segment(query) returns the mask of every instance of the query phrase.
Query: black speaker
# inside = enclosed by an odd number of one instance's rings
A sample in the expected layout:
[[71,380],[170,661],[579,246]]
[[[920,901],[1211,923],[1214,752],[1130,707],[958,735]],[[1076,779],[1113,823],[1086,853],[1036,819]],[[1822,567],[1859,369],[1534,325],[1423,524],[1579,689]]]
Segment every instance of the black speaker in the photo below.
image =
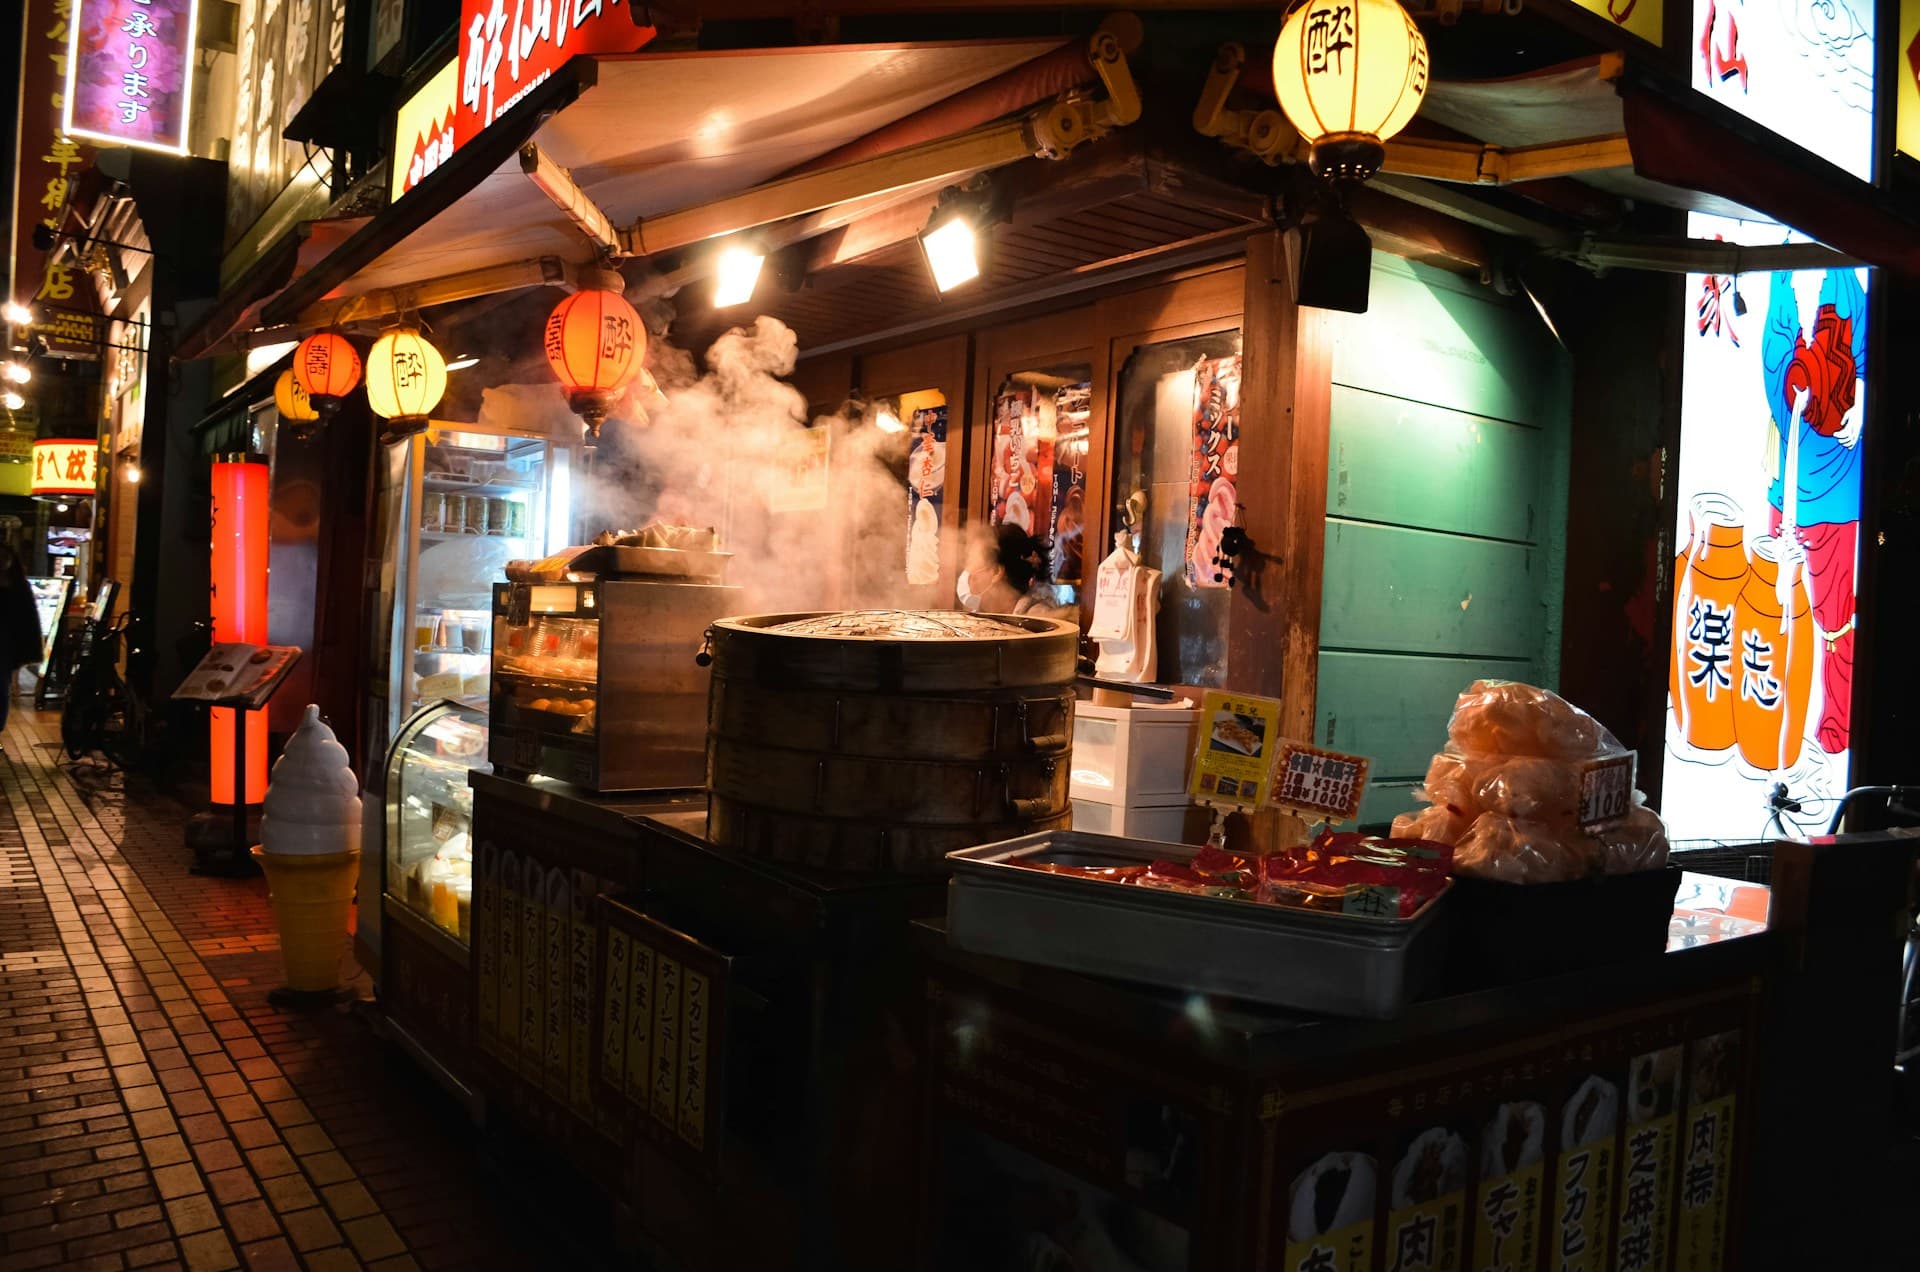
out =
[[1296,302],[1302,306],[1364,314],[1368,310],[1372,248],[1370,238],[1359,224],[1344,214],[1320,217],[1299,229],[1299,264],[1294,273]]

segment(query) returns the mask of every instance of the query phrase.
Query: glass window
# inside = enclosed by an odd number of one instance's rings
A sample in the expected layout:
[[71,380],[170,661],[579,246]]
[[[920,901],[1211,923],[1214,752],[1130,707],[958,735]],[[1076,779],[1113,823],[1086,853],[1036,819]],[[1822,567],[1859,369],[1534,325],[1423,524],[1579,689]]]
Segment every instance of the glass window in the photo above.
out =
[[1226,680],[1228,584],[1215,564],[1221,530],[1236,523],[1240,387],[1241,335],[1238,329],[1137,347],[1124,363],[1119,377],[1114,460],[1114,525],[1125,532],[1144,565],[1162,572],[1161,603],[1157,625],[1160,682],[1220,687]]

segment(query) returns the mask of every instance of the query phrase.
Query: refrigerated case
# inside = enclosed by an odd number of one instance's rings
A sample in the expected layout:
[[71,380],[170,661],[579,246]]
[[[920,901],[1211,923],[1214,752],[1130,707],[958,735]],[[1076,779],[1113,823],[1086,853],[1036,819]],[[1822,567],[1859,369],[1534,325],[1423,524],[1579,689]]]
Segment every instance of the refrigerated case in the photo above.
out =
[[389,905],[402,907],[463,944],[469,937],[472,872],[470,769],[487,769],[487,714],[473,707],[443,700],[420,709],[403,726],[385,763],[383,892]]
[[469,773],[486,770],[487,716],[483,709],[443,700],[418,709],[402,725],[380,771],[382,783],[369,797],[377,801],[382,832],[378,853],[379,884],[370,888],[363,873],[359,933],[373,925],[379,933],[377,981],[385,1031],[462,1095],[468,1086],[463,1066],[472,1036],[467,991],[473,891],[473,805]]
[[447,698],[486,712],[491,641],[491,591],[509,559],[542,557],[568,542],[573,454],[571,447],[541,434],[471,424],[435,425],[420,435],[389,445],[378,468],[378,541],[382,547],[372,692],[382,709],[372,711],[368,754],[383,753],[404,718],[425,703]]

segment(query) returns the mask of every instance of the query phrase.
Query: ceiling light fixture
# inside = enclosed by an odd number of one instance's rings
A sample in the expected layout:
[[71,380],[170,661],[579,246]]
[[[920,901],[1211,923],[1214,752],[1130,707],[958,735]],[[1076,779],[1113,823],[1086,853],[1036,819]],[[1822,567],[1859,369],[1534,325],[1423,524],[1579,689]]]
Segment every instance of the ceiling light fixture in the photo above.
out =
[[937,291],[944,293],[977,278],[981,272],[976,231],[967,212],[956,210],[942,217],[936,212],[936,220],[919,236]]
[[724,309],[747,303],[751,300],[765,261],[765,254],[743,245],[736,244],[723,249],[718,258],[713,304],[717,308]]

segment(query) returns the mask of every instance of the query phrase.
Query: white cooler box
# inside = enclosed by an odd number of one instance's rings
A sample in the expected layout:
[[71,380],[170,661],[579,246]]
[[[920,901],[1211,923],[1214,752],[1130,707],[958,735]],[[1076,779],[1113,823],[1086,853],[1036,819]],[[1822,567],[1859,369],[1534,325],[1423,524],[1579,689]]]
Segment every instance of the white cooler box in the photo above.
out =
[[1150,705],[1111,708],[1082,701],[1075,704],[1071,784],[1074,830],[1169,842],[1189,841],[1189,834],[1205,835],[1207,820],[1191,802],[1186,789],[1200,713],[1198,708]]

